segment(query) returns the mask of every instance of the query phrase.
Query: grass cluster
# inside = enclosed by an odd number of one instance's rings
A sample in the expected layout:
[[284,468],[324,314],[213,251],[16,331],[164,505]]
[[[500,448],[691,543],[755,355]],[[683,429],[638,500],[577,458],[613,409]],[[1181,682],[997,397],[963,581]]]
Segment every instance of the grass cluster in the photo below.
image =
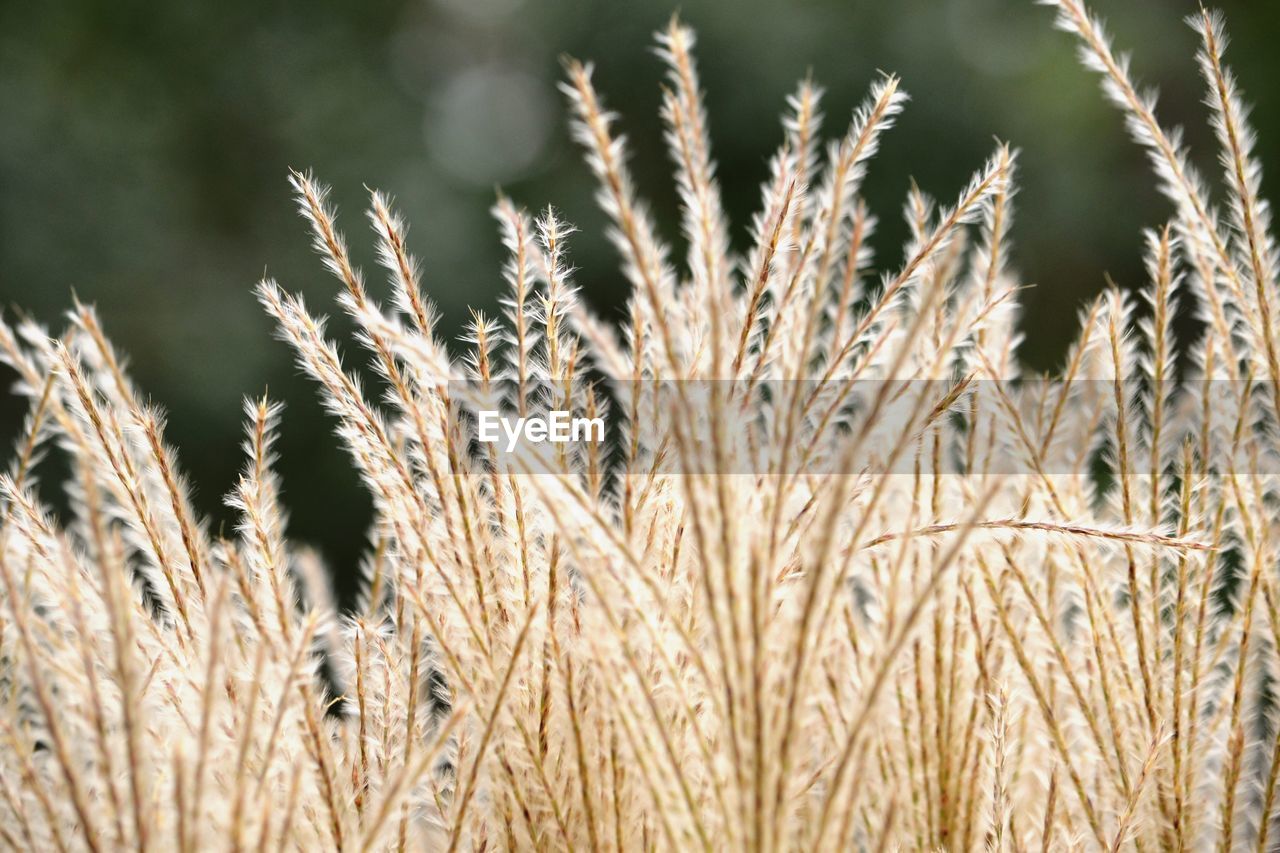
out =
[[[14,463],[0,479],[0,844],[19,850],[689,849],[1274,849],[1280,755],[1274,694],[1280,659],[1276,503],[1280,379],[1277,262],[1245,112],[1222,58],[1226,40],[1216,16],[1193,16],[1224,179],[1219,201],[1079,0],[1055,0],[1054,7],[1151,160],[1174,215],[1146,236],[1149,278],[1140,304],[1112,289],[1083,309],[1080,335],[1060,375],[1035,381],[1019,375],[1010,233],[1016,154],[1002,145],[948,204],[913,190],[904,208],[911,234],[900,265],[874,276],[862,177],[907,98],[891,75],[876,80],[845,131],[824,143],[819,89],[805,81],[790,100],[745,256],[731,252],[688,31],[675,21],[657,39],[667,72],[662,111],[680,195],[687,258],[672,257],[627,174],[625,142],[582,65],[570,61],[564,86],[632,296],[620,331],[594,318],[576,298],[565,242],[573,230],[550,210],[533,218],[503,198],[494,208],[510,257],[503,317],[476,317],[462,359],[440,339],[402,223],[377,191],[368,214],[391,298],[381,305],[354,264],[319,183],[295,173],[296,198],[381,387],[370,395],[302,300],[266,280],[257,293],[318,390],[377,507],[360,602],[339,613],[317,557],[290,541],[272,456],[280,407],[265,398],[247,402],[244,471],[228,497],[240,524],[223,537],[196,516],[160,415],[131,383],[91,309],[77,305],[59,337],[29,322],[0,326],[0,347],[32,409]],[[562,445],[537,460],[502,458],[470,438],[469,414],[497,394],[509,413],[608,413],[616,445]],[[49,449],[70,461],[63,519],[41,504],[34,482]],[[1174,314],[1197,317],[1197,339],[1177,340]],[[631,392],[658,380],[679,380],[662,400]],[[710,396],[693,399],[683,380],[712,380]]]

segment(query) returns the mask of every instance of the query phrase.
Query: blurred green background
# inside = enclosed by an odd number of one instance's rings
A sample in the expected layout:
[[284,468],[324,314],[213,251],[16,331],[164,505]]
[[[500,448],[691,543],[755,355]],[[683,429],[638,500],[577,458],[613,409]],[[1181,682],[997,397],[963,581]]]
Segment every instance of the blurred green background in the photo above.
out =
[[[0,300],[57,327],[73,293],[96,305],[142,388],[170,413],[169,435],[197,486],[197,505],[222,525],[230,520],[220,501],[240,467],[240,400],[265,388],[288,405],[279,450],[293,536],[318,547],[346,579],[362,548],[369,506],[315,397],[250,293],[264,271],[331,313],[337,286],[313,255],[285,181],[288,167],[311,168],[333,187],[341,222],[375,292],[382,292],[363,216],[367,185],[394,193],[448,332],[456,332],[469,306],[496,307],[502,251],[488,212],[497,185],[530,208],[552,203],[582,229],[570,247],[588,301],[614,317],[623,286],[591,196],[593,187],[566,130],[564,101],[556,89],[562,52],[597,62],[597,81],[633,143],[633,170],[668,236],[678,243],[674,195],[657,113],[661,70],[650,37],[674,11],[669,0],[456,0],[141,2],[0,3]],[[881,220],[876,257],[887,267],[900,262],[901,204],[911,179],[946,202],[993,148],[993,135],[1021,148],[1016,263],[1025,281],[1036,285],[1024,298],[1025,362],[1051,368],[1074,331],[1076,306],[1110,275],[1128,287],[1141,282],[1140,229],[1168,218],[1142,158],[1047,10],[1028,0],[682,0],[680,13],[700,34],[699,57],[723,188],[741,245],[779,129],[784,97],[809,68],[826,89],[827,130],[841,132],[878,68],[898,72],[913,100],[872,167],[867,193]],[[1195,62],[1196,37],[1181,21],[1198,4],[1171,0],[1096,0],[1120,45],[1134,50],[1138,77],[1160,86],[1164,121],[1184,126],[1202,169],[1217,173]],[[1233,42],[1227,56],[1252,102],[1266,174],[1280,174],[1279,3],[1235,0],[1224,5]],[[0,436],[9,445],[25,411],[13,398],[3,399]]]

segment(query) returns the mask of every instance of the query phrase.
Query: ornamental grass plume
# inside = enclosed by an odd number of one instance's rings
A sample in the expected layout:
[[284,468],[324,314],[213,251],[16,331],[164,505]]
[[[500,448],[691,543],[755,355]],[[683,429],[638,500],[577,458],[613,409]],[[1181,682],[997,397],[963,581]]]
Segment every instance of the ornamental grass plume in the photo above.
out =
[[[493,209],[509,255],[502,317],[475,317],[462,358],[442,340],[402,223],[385,194],[373,192],[368,217],[388,284],[373,286],[353,264],[323,186],[307,173],[291,176],[299,207],[381,388],[366,390],[302,299],[265,280],[256,292],[319,394],[376,505],[359,601],[339,610],[317,557],[289,539],[273,451],[281,407],[266,398],[246,402],[243,472],[227,498],[239,524],[224,536],[196,516],[162,417],[131,382],[91,308],[77,304],[57,338],[29,320],[0,327],[0,346],[31,409],[14,461],[0,480],[0,843],[18,850],[533,849],[543,850],[1275,849],[1280,751],[1275,691],[1280,645],[1275,507],[1280,461],[1276,254],[1247,122],[1215,14],[1192,17],[1224,176],[1218,201],[1098,23],[1077,0],[1050,1],[1149,157],[1173,215],[1145,236],[1149,279],[1138,302],[1113,289],[1087,305],[1064,369],[1050,378],[1019,374],[1011,241],[1016,153],[1004,144],[944,203],[912,190],[903,260],[874,275],[862,178],[907,99],[895,76],[877,78],[841,134],[824,143],[820,89],[805,81],[790,98],[745,255],[732,252],[688,31],[675,19],[657,38],[667,75],[661,107],[680,197],[686,258],[668,249],[627,170],[627,146],[584,64],[569,61],[564,89],[632,295],[620,330],[593,317],[576,297],[567,245],[573,229],[550,208],[534,218],[503,197]],[[472,435],[478,411],[530,417],[561,411],[609,421],[610,439],[506,453]],[[68,512],[57,519],[33,488],[47,450],[66,457]],[[1178,340],[1175,313],[1198,317],[1198,338]]]

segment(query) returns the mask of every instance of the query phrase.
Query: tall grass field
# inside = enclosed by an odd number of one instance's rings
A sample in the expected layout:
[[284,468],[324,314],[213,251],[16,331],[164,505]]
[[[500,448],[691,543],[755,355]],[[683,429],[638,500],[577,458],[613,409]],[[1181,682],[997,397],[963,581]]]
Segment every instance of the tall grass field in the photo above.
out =
[[[255,292],[317,394],[375,505],[356,603],[336,603],[324,561],[289,535],[287,489],[273,470],[281,407],[266,396],[245,400],[242,472],[226,499],[239,521],[219,530],[197,515],[161,413],[130,379],[91,306],[75,303],[60,331],[19,318],[0,323],[0,352],[30,413],[0,485],[0,847],[26,851],[563,850],[567,851],[1086,850],[1280,850],[1280,268],[1245,104],[1227,64],[1224,23],[1208,10],[1190,17],[1220,172],[1205,175],[1081,0],[1048,1],[1149,161],[1170,216],[1144,234],[1147,280],[1137,294],[1113,288],[1079,309],[1077,340],[1054,376],[1020,370],[1015,228],[1016,149],[999,142],[968,183],[937,199],[913,189],[901,209],[910,234],[900,258],[873,258],[863,180],[909,99],[897,76],[877,76],[851,118],[824,116],[818,84],[802,81],[785,105],[779,141],[751,223],[727,223],[694,56],[694,34],[676,19],[657,35],[664,126],[681,206],[682,252],[666,245],[628,169],[628,144],[584,63],[566,60],[563,92],[599,196],[600,221],[581,225],[610,236],[632,292],[620,324],[593,315],[574,287],[573,230],[557,212],[499,197],[492,213],[509,255],[501,314],[475,316],[461,345],[438,332],[428,271],[387,193],[371,191],[366,218],[339,217],[311,173],[291,174],[298,210],[355,336],[343,353],[312,306],[269,278]],[[379,269],[356,267],[345,234],[374,242]],[[553,441],[558,417],[602,427]],[[495,443],[481,434],[500,421],[523,430]],[[747,252],[731,250],[734,229],[750,229]]]

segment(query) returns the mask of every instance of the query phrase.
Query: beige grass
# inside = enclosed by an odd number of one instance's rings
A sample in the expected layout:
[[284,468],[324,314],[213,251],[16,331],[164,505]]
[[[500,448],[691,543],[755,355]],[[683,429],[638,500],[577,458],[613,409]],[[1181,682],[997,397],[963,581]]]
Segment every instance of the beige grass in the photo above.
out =
[[[318,390],[376,505],[363,599],[352,613],[337,613],[316,557],[289,539],[273,461],[279,407],[266,399],[247,402],[244,472],[228,497],[241,522],[225,539],[196,516],[161,418],[126,377],[91,308],[77,305],[59,338],[29,322],[0,326],[0,346],[32,408],[13,466],[0,480],[0,845],[20,850],[533,849],[1270,849],[1280,757],[1271,692],[1278,674],[1276,426],[1280,419],[1276,260],[1245,112],[1222,58],[1226,40],[1215,16],[1194,17],[1225,180],[1218,203],[1096,22],[1076,0],[1051,2],[1151,160],[1173,217],[1146,237],[1150,277],[1142,310],[1113,290],[1084,308],[1080,337],[1059,377],[1018,383],[1014,296],[1021,283],[1009,263],[1016,153],[1002,144],[948,204],[912,193],[904,262],[874,277],[861,180],[906,99],[896,77],[876,79],[844,133],[824,143],[819,89],[806,81],[790,100],[745,257],[732,254],[688,30],[675,21],[657,37],[667,72],[662,109],[680,196],[687,258],[670,251],[627,172],[625,143],[582,63],[568,62],[565,90],[633,296],[620,334],[576,301],[566,243],[573,229],[549,209],[535,220],[505,198],[494,209],[507,249],[508,302],[499,322],[477,317],[462,359],[438,337],[417,262],[387,196],[373,193],[368,217],[391,294],[385,308],[352,262],[322,186],[305,173],[291,176],[299,206],[383,387],[367,393],[301,299],[264,280],[257,293]],[[505,458],[470,440],[468,413],[496,394],[512,412],[605,412],[617,433],[616,459],[592,444],[533,458]],[[42,453],[54,446],[70,460],[70,516],[57,523],[32,490]],[[1171,331],[1175,310],[1195,310],[1206,330],[1193,347]],[[1110,486],[1100,494],[1094,461],[1102,453]]]

